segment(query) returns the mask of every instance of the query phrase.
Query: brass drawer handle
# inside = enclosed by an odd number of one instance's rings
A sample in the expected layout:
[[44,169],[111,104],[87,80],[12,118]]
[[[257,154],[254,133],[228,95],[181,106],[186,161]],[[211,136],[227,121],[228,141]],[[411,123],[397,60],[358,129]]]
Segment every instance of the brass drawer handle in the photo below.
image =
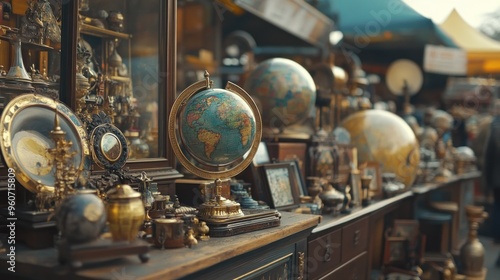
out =
[[331,244],[327,244],[325,247],[326,250],[324,256],[324,262],[328,262],[331,261],[331,255],[333,250],[331,246]]
[[305,263],[305,253],[303,252],[298,252],[298,275],[297,280],[302,280],[304,279]]
[[360,232],[361,234],[360,230],[356,230],[354,233],[354,245],[358,245],[360,240]]

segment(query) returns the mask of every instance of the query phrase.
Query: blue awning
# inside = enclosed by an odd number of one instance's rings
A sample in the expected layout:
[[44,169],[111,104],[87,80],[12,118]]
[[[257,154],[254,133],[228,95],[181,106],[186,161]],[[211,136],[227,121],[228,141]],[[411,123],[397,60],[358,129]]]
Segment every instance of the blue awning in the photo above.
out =
[[320,11],[335,22],[338,30],[342,31],[347,42],[362,48],[369,47],[398,48],[402,46],[412,48],[421,48],[427,44],[441,45],[451,47],[457,47],[455,43],[430,19],[420,14],[401,0],[315,0],[317,1],[307,0]]

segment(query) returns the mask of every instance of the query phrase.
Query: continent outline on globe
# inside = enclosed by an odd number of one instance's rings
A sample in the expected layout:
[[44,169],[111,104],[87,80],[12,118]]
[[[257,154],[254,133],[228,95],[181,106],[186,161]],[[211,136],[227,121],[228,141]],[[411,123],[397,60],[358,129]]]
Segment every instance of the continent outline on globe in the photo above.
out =
[[[228,82],[225,89],[213,89],[208,73],[206,70],[205,79],[194,83],[183,90],[174,102],[168,120],[168,137],[177,160],[191,173],[204,179],[217,179],[234,177],[245,169],[251,162],[257,151],[262,135],[262,121],[260,113],[253,99],[245,90],[233,83]],[[221,135],[220,139],[211,139],[207,147],[205,138],[209,138],[213,132],[204,120],[194,110],[199,110],[199,106],[195,106],[191,103],[194,107],[190,113],[189,106],[191,98],[195,99],[198,94],[205,96],[204,105],[208,105],[209,110],[201,113],[211,112],[211,117],[223,118],[222,122],[229,122],[230,127],[234,128],[239,137],[243,147],[248,147],[243,153],[235,155],[231,158],[224,158],[218,163],[212,158],[216,153],[217,147],[211,147],[210,144],[216,143],[221,146],[225,135]],[[210,94],[216,92],[226,95],[237,96],[236,99],[247,104],[248,111],[243,110],[247,116],[241,116],[234,107],[230,107],[222,102],[218,103],[218,99]],[[184,127],[195,126],[199,126],[198,131],[191,130],[191,139],[201,145],[194,147],[190,145],[194,143],[186,143],[185,141],[190,132],[182,130],[183,124],[180,120],[185,119]],[[254,121],[254,128],[248,123]],[[217,109],[217,104],[222,106]],[[254,129],[254,134],[250,133]]]
[[[255,117],[249,106],[238,96],[234,95],[238,102],[233,99],[224,98],[224,89],[208,89],[191,98],[181,112],[181,121],[186,120],[187,124],[181,124],[181,136],[184,142],[187,142],[186,148],[192,155],[200,160],[207,162],[212,161],[218,164],[227,164],[236,160],[240,151],[249,149],[251,144],[249,139],[254,137],[255,131],[255,124],[250,120]],[[207,111],[212,115],[217,115],[216,119],[209,119],[206,117]],[[198,141],[204,144],[203,151],[197,150],[198,146]],[[217,152],[219,153],[224,152],[224,155],[213,155]],[[239,134],[239,141],[234,141]],[[197,134],[194,140],[193,134]]]

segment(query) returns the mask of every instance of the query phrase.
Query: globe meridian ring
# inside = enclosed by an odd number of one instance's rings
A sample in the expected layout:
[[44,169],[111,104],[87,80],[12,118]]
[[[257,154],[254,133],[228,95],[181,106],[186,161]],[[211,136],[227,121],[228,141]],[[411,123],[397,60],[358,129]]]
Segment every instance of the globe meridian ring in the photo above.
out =
[[238,158],[233,159],[223,164],[219,164],[207,161],[197,156],[186,147],[186,143],[182,138],[182,132],[180,131],[182,126],[182,120],[181,116],[189,102],[197,94],[211,88],[211,86],[208,80],[203,80],[195,83],[183,90],[174,103],[169,116],[168,127],[168,135],[174,154],[182,165],[190,172],[199,177],[209,179],[216,179],[233,177],[243,171],[251,162],[257,151],[262,134],[262,122],[260,113],[255,103],[249,94],[240,87],[233,83],[228,82],[225,90],[241,98],[252,111],[255,125],[255,131],[248,150]]

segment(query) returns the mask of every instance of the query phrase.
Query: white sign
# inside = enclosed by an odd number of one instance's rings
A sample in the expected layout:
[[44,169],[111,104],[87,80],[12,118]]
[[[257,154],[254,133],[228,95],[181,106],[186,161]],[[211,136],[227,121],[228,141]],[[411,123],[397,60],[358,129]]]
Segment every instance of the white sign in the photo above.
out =
[[440,46],[432,45],[426,45],[424,52],[424,58],[423,67],[426,72],[433,73],[449,75],[467,75],[467,55],[465,50]]
[[334,22],[303,0],[235,0],[234,3],[248,11],[254,14],[312,44],[321,45],[328,41],[328,36],[333,29]]

